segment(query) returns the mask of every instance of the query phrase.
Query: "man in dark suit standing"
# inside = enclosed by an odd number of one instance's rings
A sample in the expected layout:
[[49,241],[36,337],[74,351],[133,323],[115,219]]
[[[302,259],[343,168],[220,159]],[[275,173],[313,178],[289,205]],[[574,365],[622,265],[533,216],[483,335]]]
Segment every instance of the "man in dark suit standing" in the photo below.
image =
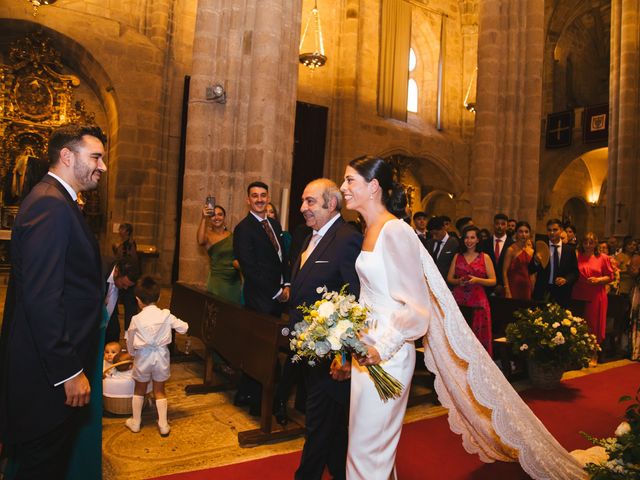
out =
[[456,253],[458,253],[459,246],[458,242],[454,237],[450,236],[445,227],[445,223],[443,217],[432,217],[427,224],[427,229],[431,235],[431,239],[427,240],[425,247],[431,255],[438,269],[442,276],[446,281],[450,265]]
[[[107,270],[106,279],[106,293],[105,302],[107,313],[109,320],[107,325],[105,342],[119,342],[120,338],[120,325],[118,311],[118,302],[126,291],[134,286],[140,275],[139,269],[136,262],[130,257],[124,257],[112,263]],[[129,325],[125,320],[124,328],[126,332]],[[138,308],[136,303],[135,310],[137,313]]]
[[[290,271],[282,237],[282,229],[278,222],[267,217],[266,208],[270,200],[268,187],[265,183],[257,181],[250,184],[247,189],[247,201],[250,210],[246,217],[235,227],[233,237],[234,254],[238,261],[244,278],[243,294],[246,308],[280,317],[283,307],[289,298],[289,277]],[[249,404],[253,415],[260,415],[260,384],[243,373],[234,401],[237,406]]]
[[568,308],[571,298],[572,288],[579,276],[575,246],[568,244],[563,244],[561,240],[562,225],[559,219],[552,219],[547,222],[547,231],[549,238],[549,263],[544,267],[540,255],[536,254],[530,266],[531,273],[537,273],[536,283],[534,287],[533,297],[537,300],[545,300],[547,296],[552,300],[564,307]]
[[494,216],[494,233],[490,238],[481,242],[479,250],[485,253],[491,258],[496,274],[496,286],[492,288],[488,289],[488,293],[492,293],[497,296],[504,297],[504,287],[503,270],[504,260],[508,247],[514,243],[513,237],[507,235],[508,221],[508,216],[502,213],[499,213]]
[[103,161],[106,139],[99,127],[67,125],[52,131],[48,146],[49,172],[31,191],[22,203],[14,224],[11,243],[12,269],[5,310],[0,347],[1,380],[0,385],[0,435],[17,470],[16,479],[64,478],[81,410],[89,402],[91,373],[98,353],[99,331],[104,301],[104,292],[99,247],[76,203],[78,192],[95,189],[106,167]]
[[[342,195],[333,181],[324,178],[311,181],[303,191],[301,211],[307,225],[313,229],[303,245],[302,253],[295,260],[292,268],[290,324],[291,328],[302,319],[302,314],[296,307],[304,303],[310,305],[321,297],[316,288],[326,286],[329,291],[339,291],[343,285],[348,284],[348,292],[359,296],[360,285],[355,268],[355,261],[361,250],[362,236],[353,226],[344,221],[340,214]],[[345,479],[348,428],[350,375],[351,367],[349,361],[340,366],[329,361],[322,361],[316,366],[301,365],[305,379],[307,395],[306,406],[306,438],[300,465],[295,474],[296,480],[320,480],[326,465],[335,480]]]
[[288,259],[285,254],[280,224],[266,216],[266,207],[270,200],[268,186],[262,182],[252,182],[247,189],[248,196],[247,200],[250,210],[248,214],[234,229],[234,254],[239,262],[244,279],[243,293],[246,307],[251,309],[279,317],[283,310],[283,305],[289,299],[289,278]]
[[424,212],[420,211],[413,214],[413,219],[414,229],[418,237],[424,246],[426,247],[426,243],[429,238],[427,227],[427,216]]

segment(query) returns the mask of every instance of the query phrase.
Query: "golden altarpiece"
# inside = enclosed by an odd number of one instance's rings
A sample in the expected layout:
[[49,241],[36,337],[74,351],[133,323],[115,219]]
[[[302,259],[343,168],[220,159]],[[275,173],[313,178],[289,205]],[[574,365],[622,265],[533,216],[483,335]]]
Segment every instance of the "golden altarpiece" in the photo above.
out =
[[[9,48],[8,56],[9,62],[0,66],[0,241],[0,266],[6,266],[8,262],[6,242],[10,237],[10,230],[22,200],[47,171],[48,164],[46,147],[50,132],[58,126],[72,122],[94,123],[94,114],[85,111],[84,103],[80,101],[74,102],[73,89],[80,85],[80,79],[73,75],[63,74],[63,65],[59,52],[53,47],[50,39],[40,33],[34,33],[13,43]],[[84,192],[85,207],[83,211],[95,233],[101,225],[98,191]]]

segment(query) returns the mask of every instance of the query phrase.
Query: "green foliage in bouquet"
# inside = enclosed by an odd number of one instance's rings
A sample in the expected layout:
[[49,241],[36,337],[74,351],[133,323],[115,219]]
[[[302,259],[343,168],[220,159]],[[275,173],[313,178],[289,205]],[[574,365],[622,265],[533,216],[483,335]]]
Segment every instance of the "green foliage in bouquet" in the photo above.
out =
[[585,433],[580,433],[594,444],[603,447],[608,455],[608,459],[600,463],[588,463],[584,468],[590,475],[592,480],[640,480],[640,387],[634,399],[629,396],[625,396],[620,399],[620,402],[635,401],[626,408],[625,416],[626,420],[619,425],[615,432],[615,437],[600,439],[592,437]]
[[581,318],[573,316],[571,312],[554,303],[550,303],[545,306],[520,310],[514,313],[516,321],[506,326],[506,338],[513,346],[514,352],[528,355],[532,359],[546,365],[561,365],[567,368],[580,368],[588,366],[589,361],[600,348],[595,337],[589,330],[587,323]]

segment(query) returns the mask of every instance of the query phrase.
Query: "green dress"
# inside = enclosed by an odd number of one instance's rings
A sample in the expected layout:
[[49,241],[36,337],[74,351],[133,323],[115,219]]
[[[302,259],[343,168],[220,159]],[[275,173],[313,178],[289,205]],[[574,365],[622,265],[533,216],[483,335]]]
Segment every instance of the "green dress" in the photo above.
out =
[[234,257],[233,250],[233,235],[230,235],[211,246],[207,251],[210,261],[210,269],[207,284],[207,290],[213,294],[236,303],[241,303],[241,280],[239,272],[233,266]]

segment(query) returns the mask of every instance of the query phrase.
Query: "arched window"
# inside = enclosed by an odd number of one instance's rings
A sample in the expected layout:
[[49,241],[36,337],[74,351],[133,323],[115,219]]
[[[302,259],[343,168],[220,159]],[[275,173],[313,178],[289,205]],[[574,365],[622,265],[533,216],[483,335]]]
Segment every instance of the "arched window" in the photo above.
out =
[[413,49],[414,48],[410,48],[409,53],[409,78],[408,82],[407,103],[407,112],[418,113],[418,86],[416,81],[413,77],[413,73],[415,70],[417,63],[417,58]]

